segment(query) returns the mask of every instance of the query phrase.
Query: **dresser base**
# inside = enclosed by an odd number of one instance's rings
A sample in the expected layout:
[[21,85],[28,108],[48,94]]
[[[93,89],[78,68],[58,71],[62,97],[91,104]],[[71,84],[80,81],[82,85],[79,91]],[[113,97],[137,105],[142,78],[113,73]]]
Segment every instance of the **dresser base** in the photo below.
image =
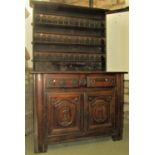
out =
[[46,152],[49,144],[53,144],[65,142],[69,142],[79,140],[91,138],[96,138],[108,136],[112,138],[114,141],[122,139],[123,123],[123,87],[124,73],[118,72],[100,72],[96,73],[84,72],[66,72],[62,73],[52,72],[48,73],[38,72],[34,72],[34,127],[35,135],[34,133],[35,153]]

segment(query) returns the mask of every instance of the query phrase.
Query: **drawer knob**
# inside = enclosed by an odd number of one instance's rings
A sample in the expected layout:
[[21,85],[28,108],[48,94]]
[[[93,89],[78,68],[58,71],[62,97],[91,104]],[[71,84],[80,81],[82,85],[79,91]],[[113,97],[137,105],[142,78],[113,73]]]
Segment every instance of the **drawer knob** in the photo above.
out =
[[96,82],[94,78],[93,80],[91,80],[92,85],[94,85]]
[[87,82],[86,83],[86,79],[81,79],[80,82],[80,86],[85,86]]
[[61,80],[60,82],[60,86],[65,86],[65,80]]
[[109,81],[108,78],[105,78],[104,81],[107,82]]
[[77,96],[74,100],[76,104],[77,103],[79,99]]
[[74,86],[78,85],[78,80],[74,79],[73,81],[72,79],[72,83]]
[[49,80],[48,82],[48,86],[52,86],[55,85],[56,81],[55,79],[53,80]]

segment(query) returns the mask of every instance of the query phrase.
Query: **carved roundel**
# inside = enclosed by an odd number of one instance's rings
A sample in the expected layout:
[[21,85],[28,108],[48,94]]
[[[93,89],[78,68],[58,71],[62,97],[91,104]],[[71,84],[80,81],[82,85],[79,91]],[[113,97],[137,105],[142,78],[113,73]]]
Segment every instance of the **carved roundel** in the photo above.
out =
[[72,124],[74,118],[75,110],[75,106],[72,104],[66,101],[65,103],[65,101],[61,104],[60,104],[59,108],[57,110],[57,114],[58,118],[57,116],[58,120],[58,124],[63,127],[66,127]]
[[108,117],[107,111],[107,107],[106,106],[103,102],[103,100],[101,104],[101,102],[96,102],[93,107],[92,113],[94,121],[98,123],[102,123],[106,121]]

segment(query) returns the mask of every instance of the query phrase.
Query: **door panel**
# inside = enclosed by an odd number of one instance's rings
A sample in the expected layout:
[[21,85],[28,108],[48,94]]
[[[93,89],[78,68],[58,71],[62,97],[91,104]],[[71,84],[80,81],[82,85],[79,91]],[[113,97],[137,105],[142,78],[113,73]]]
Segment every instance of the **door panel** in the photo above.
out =
[[83,101],[82,96],[79,92],[73,93],[70,92],[56,93],[51,92],[47,94],[47,98],[48,102],[47,101],[48,111],[48,134],[49,136],[58,135],[63,135],[75,133],[79,133],[81,130],[83,122],[82,123],[83,109]]
[[107,129],[112,129],[114,126],[114,122],[115,104],[115,91],[114,89],[112,90],[98,91],[87,93],[85,95],[85,108],[87,112],[85,122],[86,126],[85,127],[87,132],[94,132],[99,131],[101,132],[109,130]]

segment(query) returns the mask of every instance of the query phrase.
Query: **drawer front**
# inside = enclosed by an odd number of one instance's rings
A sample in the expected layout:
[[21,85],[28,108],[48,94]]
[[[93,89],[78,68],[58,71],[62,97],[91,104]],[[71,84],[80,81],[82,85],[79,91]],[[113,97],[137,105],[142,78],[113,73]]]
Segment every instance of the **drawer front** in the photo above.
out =
[[68,88],[72,87],[76,88],[79,87],[79,77],[77,76],[70,76],[60,75],[54,76],[55,75],[46,77],[45,84],[46,82],[46,88]]
[[87,87],[111,87],[115,86],[116,80],[115,82],[115,78],[116,77],[107,75],[105,76],[88,76],[87,79]]

